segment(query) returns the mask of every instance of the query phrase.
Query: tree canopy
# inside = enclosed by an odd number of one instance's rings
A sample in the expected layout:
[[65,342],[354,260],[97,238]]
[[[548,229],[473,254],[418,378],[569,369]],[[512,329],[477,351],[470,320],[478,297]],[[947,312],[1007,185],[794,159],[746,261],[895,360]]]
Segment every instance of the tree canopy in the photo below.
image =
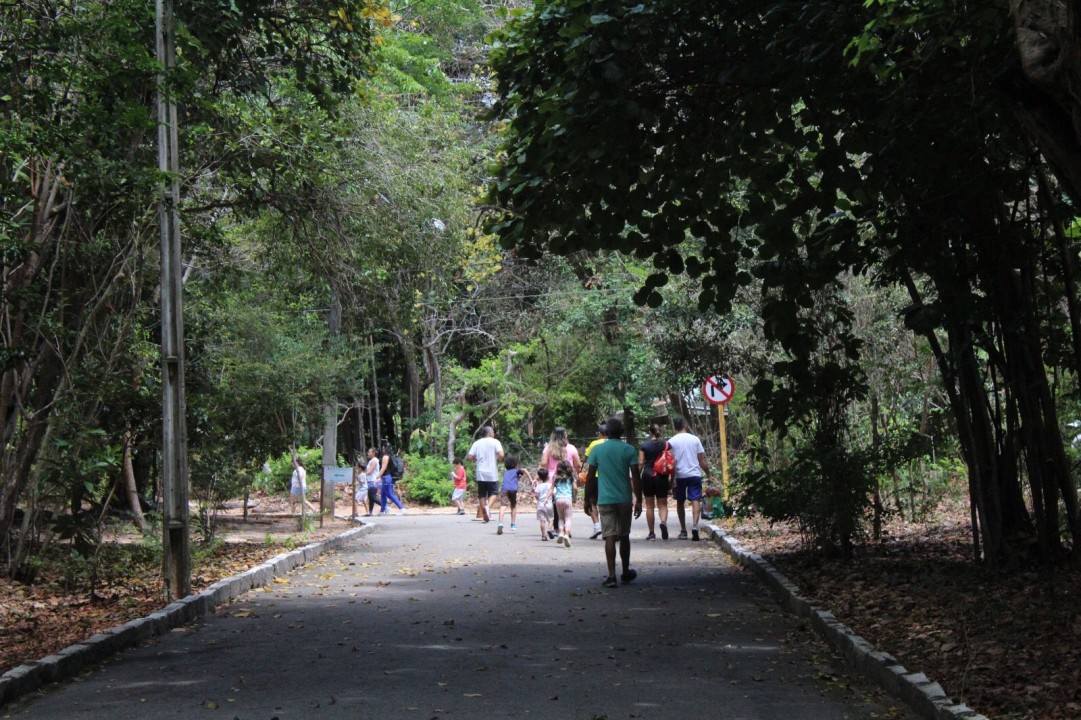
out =
[[[1040,154],[1018,115],[1008,85],[1017,64],[1007,9],[996,3],[869,3],[838,13],[834,4],[813,2],[659,3],[539,2],[498,37],[492,60],[501,92],[494,113],[508,124],[490,200],[503,211],[491,223],[506,245],[528,255],[606,247],[651,260],[654,268],[636,296],[640,302],[659,306],[672,275],[696,279],[699,308],[727,313],[741,287],[756,288],[764,336],[784,350],[773,366],[777,379],[762,378],[754,390],[762,410],[776,422],[805,420],[819,431],[820,442],[844,452],[845,409],[867,395],[866,376],[845,290],[846,278],[867,273],[881,285],[907,289],[906,324],[926,339],[938,363],[970,474],[974,514],[983,554],[997,562],[1019,550],[1006,540],[1036,533],[1047,559],[1059,553],[1059,501],[1074,541],[1079,533],[1076,492],[1063,447],[1050,367],[1069,372],[1076,387],[1077,347],[1060,343],[1077,335],[1073,266],[1076,242],[1053,228],[1070,214],[1068,180]],[[1035,498],[1032,527],[1022,497],[1022,479]],[[1068,307],[1054,303],[1065,291]]]

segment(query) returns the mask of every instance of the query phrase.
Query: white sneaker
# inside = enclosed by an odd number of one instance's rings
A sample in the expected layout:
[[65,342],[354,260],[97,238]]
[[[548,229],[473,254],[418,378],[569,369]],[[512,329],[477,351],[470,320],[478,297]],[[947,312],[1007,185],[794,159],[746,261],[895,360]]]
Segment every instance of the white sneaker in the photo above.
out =
[[403,516],[406,514],[406,510],[403,508],[401,510],[400,508],[398,514],[399,516]]

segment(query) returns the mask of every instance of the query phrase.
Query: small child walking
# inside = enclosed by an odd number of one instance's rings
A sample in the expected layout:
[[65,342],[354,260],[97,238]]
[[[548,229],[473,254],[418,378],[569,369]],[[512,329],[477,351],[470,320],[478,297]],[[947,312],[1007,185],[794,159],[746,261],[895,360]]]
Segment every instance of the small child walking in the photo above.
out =
[[514,533],[517,529],[516,523],[517,509],[517,497],[520,478],[524,475],[528,481],[532,482],[532,477],[528,471],[518,467],[518,457],[507,455],[504,460],[505,471],[503,475],[500,497],[500,505],[497,532],[500,536],[503,532],[503,522],[504,512],[509,506],[510,514],[510,530]]
[[536,515],[540,526],[541,540],[546,541],[550,540],[548,535],[554,515],[552,502],[553,488],[548,476],[548,469],[542,467],[537,470],[537,477],[532,486],[536,496],[537,506]]
[[464,498],[467,487],[466,471],[461,459],[456,457],[453,462],[453,467],[450,473],[454,486],[451,501],[457,508],[457,515],[464,515]]
[[569,548],[571,544],[571,521],[573,510],[575,476],[573,468],[569,462],[563,460],[558,463],[555,477],[553,482],[554,486],[555,507],[559,517],[560,526],[559,535],[556,539],[557,543]]

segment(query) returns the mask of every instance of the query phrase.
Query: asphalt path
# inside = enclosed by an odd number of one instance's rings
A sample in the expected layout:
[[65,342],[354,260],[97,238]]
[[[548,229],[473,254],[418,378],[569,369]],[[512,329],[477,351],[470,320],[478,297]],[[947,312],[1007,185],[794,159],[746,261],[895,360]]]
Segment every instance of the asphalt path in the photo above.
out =
[[912,717],[903,709],[851,675],[799,621],[786,615],[754,576],[733,566],[711,542],[644,540],[645,520],[634,521],[631,564],[640,574],[634,582],[615,589],[601,588],[605,572],[603,542],[582,536],[590,528],[582,513],[575,514],[577,535],[570,548],[542,540],[531,511],[524,514],[518,532],[496,535],[496,526],[446,512],[380,519],[374,532],[266,587],[249,593],[202,620],[122,654],[66,684],[54,686],[0,712],[14,718],[293,720],[303,718],[539,718],[594,720],[624,718],[829,719]]

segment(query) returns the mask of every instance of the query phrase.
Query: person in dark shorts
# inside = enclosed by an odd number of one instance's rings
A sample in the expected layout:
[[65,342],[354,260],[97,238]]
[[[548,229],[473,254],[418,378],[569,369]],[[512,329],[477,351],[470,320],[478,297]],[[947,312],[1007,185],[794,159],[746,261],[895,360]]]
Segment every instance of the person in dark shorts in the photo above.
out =
[[490,521],[490,501],[497,493],[499,477],[497,463],[504,458],[504,451],[501,443],[494,437],[495,433],[491,426],[484,426],[480,431],[480,436],[472,445],[465,459],[476,462],[475,477],[477,483],[480,515],[485,523]]
[[[596,476],[591,476],[587,473],[584,489],[584,502],[583,509],[586,514],[590,516],[593,522],[593,532],[589,539],[596,539],[602,536],[602,531],[597,504],[598,488]],[[597,431],[597,437],[587,446],[584,456],[587,462],[591,451],[602,443],[608,438],[606,424],[600,424]]]
[[517,529],[516,523],[517,511],[517,497],[521,476],[532,484],[532,478],[528,471],[518,467],[519,463],[516,456],[506,456],[504,460],[505,471],[503,475],[501,493],[497,534],[503,534],[503,518],[505,509],[510,508],[510,530],[514,533]]
[[368,480],[367,491],[367,516],[372,516],[374,508],[376,504],[381,504],[381,482],[379,474],[380,460],[374,447],[370,447],[367,451],[368,460],[365,471]]
[[652,466],[665,447],[665,442],[661,439],[661,428],[655,423],[649,427],[650,438],[639,447],[639,460],[648,532],[646,540],[655,540],[655,510],[662,539],[667,540],[669,536],[667,525],[668,513],[668,498],[670,486],[670,477],[656,475]]

